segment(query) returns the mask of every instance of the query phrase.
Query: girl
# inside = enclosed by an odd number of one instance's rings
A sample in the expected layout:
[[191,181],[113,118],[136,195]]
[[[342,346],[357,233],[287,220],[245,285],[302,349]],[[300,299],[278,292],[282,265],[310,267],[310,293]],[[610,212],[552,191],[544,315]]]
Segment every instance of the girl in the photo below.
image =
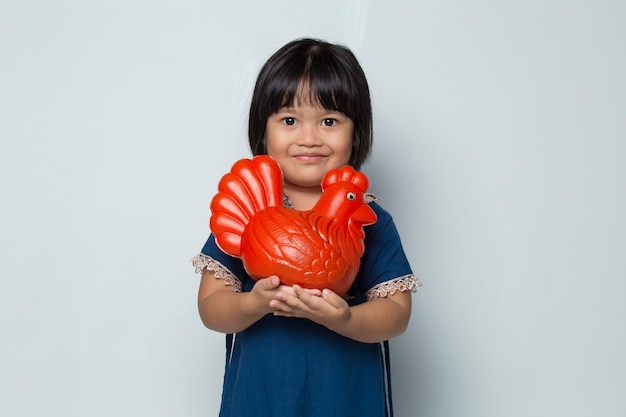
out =
[[[388,339],[401,334],[407,327],[411,309],[411,293],[420,283],[412,273],[391,216],[375,202],[370,202],[379,219],[374,225],[365,227],[365,250],[355,282],[345,298],[327,290],[306,290],[296,285],[292,287],[282,285],[275,275],[254,282],[245,272],[240,260],[221,253],[211,234],[201,253],[192,260],[197,272],[202,272],[198,301],[200,315],[206,327],[227,334],[226,363],[220,415],[265,417],[328,416],[391,417],[392,413],[389,368]],[[278,162],[284,174],[285,205],[298,210],[312,209],[321,194],[320,182],[327,171],[348,164],[358,170],[369,154],[372,146],[372,113],[368,85],[361,67],[349,49],[317,40],[301,39],[288,43],[269,58],[258,75],[249,113],[249,142],[253,155],[268,154]]]

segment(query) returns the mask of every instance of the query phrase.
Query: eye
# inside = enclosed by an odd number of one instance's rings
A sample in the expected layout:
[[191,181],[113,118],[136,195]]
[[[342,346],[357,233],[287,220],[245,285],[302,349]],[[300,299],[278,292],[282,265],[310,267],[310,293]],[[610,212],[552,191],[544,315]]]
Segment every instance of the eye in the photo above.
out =
[[333,118],[325,118],[327,119],[323,119],[322,124],[323,126],[330,127],[334,126],[337,124],[337,120]]
[[354,193],[350,192],[348,192],[346,196],[346,197],[349,201],[353,201],[356,197]]
[[291,117],[286,117],[282,119],[283,124],[290,126],[292,126],[296,124],[296,122],[295,118]]

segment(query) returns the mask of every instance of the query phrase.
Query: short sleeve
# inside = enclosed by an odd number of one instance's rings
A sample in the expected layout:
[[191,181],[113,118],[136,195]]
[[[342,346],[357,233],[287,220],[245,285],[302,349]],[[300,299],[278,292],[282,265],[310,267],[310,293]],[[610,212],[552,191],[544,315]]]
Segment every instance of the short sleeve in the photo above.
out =
[[415,291],[421,284],[414,275],[401,243],[400,237],[392,217],[389,213],[373,201],[370,205],[377,214],[378,219],[375,224],[365,228],[365,251],[361,261],[360,269],[350,294],[354,297],[354,304],[395,293],[397,291]]
[[225,285],[231,285],[234,291],[240,292],[243,290],[250,279],[246,272],[240,259],[231,256],[224,253],[217,245],[213,234],[211,234],[204,245],[200,253],[190,260],[195,268],[198,274],[206,269],[215,272],[216,278],[223,279]]

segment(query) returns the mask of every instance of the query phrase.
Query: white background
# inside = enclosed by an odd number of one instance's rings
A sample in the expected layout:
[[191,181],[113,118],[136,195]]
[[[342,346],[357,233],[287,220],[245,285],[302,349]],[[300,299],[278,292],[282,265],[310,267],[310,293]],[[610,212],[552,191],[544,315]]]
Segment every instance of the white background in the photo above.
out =
[[220,176],[239,158],[249,156],[245,138],[246,114],[254,79],[265,58],[286,42],[300,36],[318,37],[352,47],[368,75],[374,101],[376,136],[374,155],[364,169],[372,180],[371,190],[394,215],[408,255],[424,286],[415,296],[411,328],[392,342],[396,416],[434,417],[626,416],[626,302],[626,53],[626,3],[616,0],[436,1],[289,1],[109,0],[1,0],[0,13],[0,416],[208,416],[217,414],[223,367],[224,337],[203,328],[196,312],[197,279],[188,260],[199,251],[207,236],[208,205]]

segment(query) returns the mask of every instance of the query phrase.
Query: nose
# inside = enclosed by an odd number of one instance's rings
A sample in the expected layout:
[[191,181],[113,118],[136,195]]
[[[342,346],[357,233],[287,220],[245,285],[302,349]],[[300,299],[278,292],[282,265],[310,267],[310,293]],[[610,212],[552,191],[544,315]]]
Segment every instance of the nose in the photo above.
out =
[[311,123],[306,123],[301,125],[300,133],[297,140],[298,145],[309,147],[319,146],[321,143],[320,133],[318,128],[315,124]]

